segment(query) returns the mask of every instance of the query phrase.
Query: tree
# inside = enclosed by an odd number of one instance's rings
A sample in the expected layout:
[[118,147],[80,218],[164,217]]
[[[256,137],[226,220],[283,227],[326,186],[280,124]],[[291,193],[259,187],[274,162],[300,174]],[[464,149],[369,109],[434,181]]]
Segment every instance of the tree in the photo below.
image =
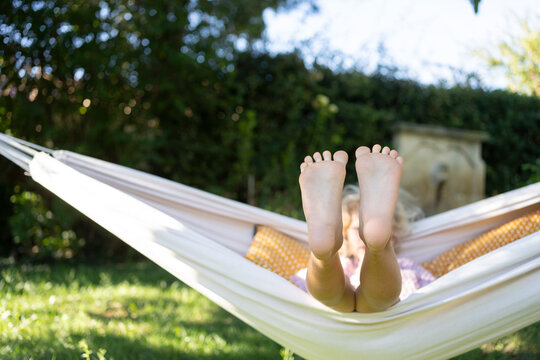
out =
[[[243,119],[253,113],[246,109],[243,113],[243,86],[237,78],[235,63],[240,53],[255,48],[264,30],[263,11],[268,8],[293,7],[300,3],[311,3],[311,0],[87,0],[7,0],[0,3],[0,130],[51,148],[63,148],[155,173],[190,185],[220,193],[234,193],[239,187],[235,182],[239,177],[228,176],[233,170],[249,171],[249,142],[231,143],[230,148],[238,147],[238,151],[223,151],[224,138],[234,138],[235,133],[249,134],[255,124],[244,124]],[[26,195],[11,197],[14,182],[4,176],[0,181],[0,223],[23,204]],[[49,209],[53,201],[44,194],[43,207]],[[11,227],[26,228],[23,222],[11,221]],[[42,200],[36,200],[24,208],[30,211]],[[233,157],[240,153],[244,156],[239,161]],[[256,116],[251,116],[247,120],[256,123]],[[238,161],[238,166],[227,166]]]
[[502,68],[504,71],[509,84],[509,89],[514,92],[530,95],[535,95],[540,97],[540,29],[535,29],[524,20],[521,24],[521,35],[513,38],[508,41],[504,41],[498,44],[498,53],[494,54],[487,51],[478,52],[479,56],[485,59],[491,68]]
[[[261,36],[264,26],[262,15],[265,8],[290,7],[309,0],[267,0],[263,1],[233,0],[200,1],[178,0],[91,0],[82,2],[71,0],[9,0],[0,2],[0,88],[0,107],[4,107],[0,120],[0,129],[52,147],[59,146],[84,153],[91,152],[95,156],[149,170],[197,185],[201,183],[190,167],[197,153],[200,166],[212,169],[214,161],[225,161],[219,148],[207,145],[221,143],[225,119],[230,119],[241,102],[240,92],[236,83],[234,62],[242,48],[250,48]],[[197,131],[203,122],[207,131]],[[218,180],[225,175],[213,172]],[[144,153],[155,154],[149,158]]]

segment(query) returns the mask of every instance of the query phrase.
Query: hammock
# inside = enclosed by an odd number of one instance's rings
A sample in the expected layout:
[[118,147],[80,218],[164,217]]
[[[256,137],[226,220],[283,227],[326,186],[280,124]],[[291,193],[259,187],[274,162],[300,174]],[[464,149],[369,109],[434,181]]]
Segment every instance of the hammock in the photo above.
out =
[[[307,228],[303,222],[227,199],[142,172],[67,151],[52,151],[0,133],[0,153],[20,166],[36,181],[175,276],[260,332],[303,357],[310,359],[351,358],[380,359],[442,359],[454,356],[540,320],[540,233],[535,233],[485,255],[443,276],[386,311],[372,314],[339,313],[324,306],[285,279],[244,259],[253,235],[255,223],[271,226],[307,244]],[[419,221],[413,225],[411,235],[401,241],[400,255],[422,262],[433,258],[443,251],[536,208],[540,205],[540,182]]]

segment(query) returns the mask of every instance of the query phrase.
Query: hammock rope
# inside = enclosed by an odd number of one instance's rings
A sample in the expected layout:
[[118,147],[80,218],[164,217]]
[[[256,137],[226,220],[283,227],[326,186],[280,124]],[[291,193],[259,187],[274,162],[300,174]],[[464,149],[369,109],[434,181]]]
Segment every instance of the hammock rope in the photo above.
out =
[[[457,355],[491,340],[540,320],[540,233],[535,233],[483,256],[438,279],[387,311],[373,314],[341,314],[323,306],[288,281],[248,261],[244,257],[252,237],[254,224],[270,225],[305,243],[307,237],[305,223],[230,200],[132,169],[66,151],[51,151],[34,153],[22,142],[10,137],[0,136],[0,153],[19,165],[26,165],[32,178],[181,280],[254,328],[303,357],[311,359],[348,358],[382,359],[395,358],[420,359],[442,359]],[[410,236],[402,240],[401,254],[421,262],[433,258],[443,251],[540,206],[540,182],[523,188],[420,221],[414,225]]]

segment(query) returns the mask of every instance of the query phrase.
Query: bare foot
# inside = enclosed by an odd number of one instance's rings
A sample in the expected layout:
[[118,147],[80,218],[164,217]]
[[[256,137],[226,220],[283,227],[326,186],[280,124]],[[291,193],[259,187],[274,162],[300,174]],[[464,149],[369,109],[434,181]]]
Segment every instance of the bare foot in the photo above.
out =
[[376,253],[385,248],[392,233],[392,222],[397,201],[403,159],[399,157],[397,151],[386,147],[381,150],[381,145],[375,145],[372,150],[365,146],[359,147],[356,151],[356,168],[360,192],[360,208],[359,212],[360,226],[360,235],[368,248]]
[[301,173],[299,179],[302,197],[303,208],[308,227],[308,236],[310,248],[314,256],[322,260],[328,259],[339,250],[343,241],[342,236],[341,197],[346,171],[345,167],[349,157],[345,151],[335,151],[332,161],[332,154],[328,151],[324,151],[322,156],[317,152],[312,156],[306,156],[304,162],[300,165]]

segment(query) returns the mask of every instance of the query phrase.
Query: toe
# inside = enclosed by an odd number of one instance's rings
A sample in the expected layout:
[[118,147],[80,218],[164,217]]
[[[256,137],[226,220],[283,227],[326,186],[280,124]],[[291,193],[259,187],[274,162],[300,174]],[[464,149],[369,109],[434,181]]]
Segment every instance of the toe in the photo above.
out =
[[340,151],[335,152],[333,156],[333,158],[335,161],[340,162],[344,164],[346,164],[348,160],[348,155],[345,151],[339,150]]
[[389,156],[395,159],[398,157],[398,153],[397,151],[393,149],[393,150],[390,151]]
[[386,146],[382,149],[381,153],[387,155],[390,153],[390,148],[387,146]]
[[304,161],[307,165],[311,165],[313,162],[313,161],[312,157],[308,155],[308,157],[307,155],[304,159]]
[[358,148],[355,153],[356,157],[358,157],[362,155],[370,152],[370,150],[369,148],[365,146],[362,146]]
[[300,171],[302,172],[306,169],[308,165],[304,162],[303,161],[300,165]]
[[403,164],[403,158],[400,156],[399,155],[396,159],[399,164]]
[[322,158],[320,153],[319,152],[315,152],[317,153],[314,153],[313,158],[315,162],[319,162],[322,161]]
[[378,144],[377,144],[373,146],[372,151],[374,153],[380,153],[381,149],[381,146]]
[[325,161],[329,161],[332,160],[331,152],[327,150],[323,152],[323,158]]

